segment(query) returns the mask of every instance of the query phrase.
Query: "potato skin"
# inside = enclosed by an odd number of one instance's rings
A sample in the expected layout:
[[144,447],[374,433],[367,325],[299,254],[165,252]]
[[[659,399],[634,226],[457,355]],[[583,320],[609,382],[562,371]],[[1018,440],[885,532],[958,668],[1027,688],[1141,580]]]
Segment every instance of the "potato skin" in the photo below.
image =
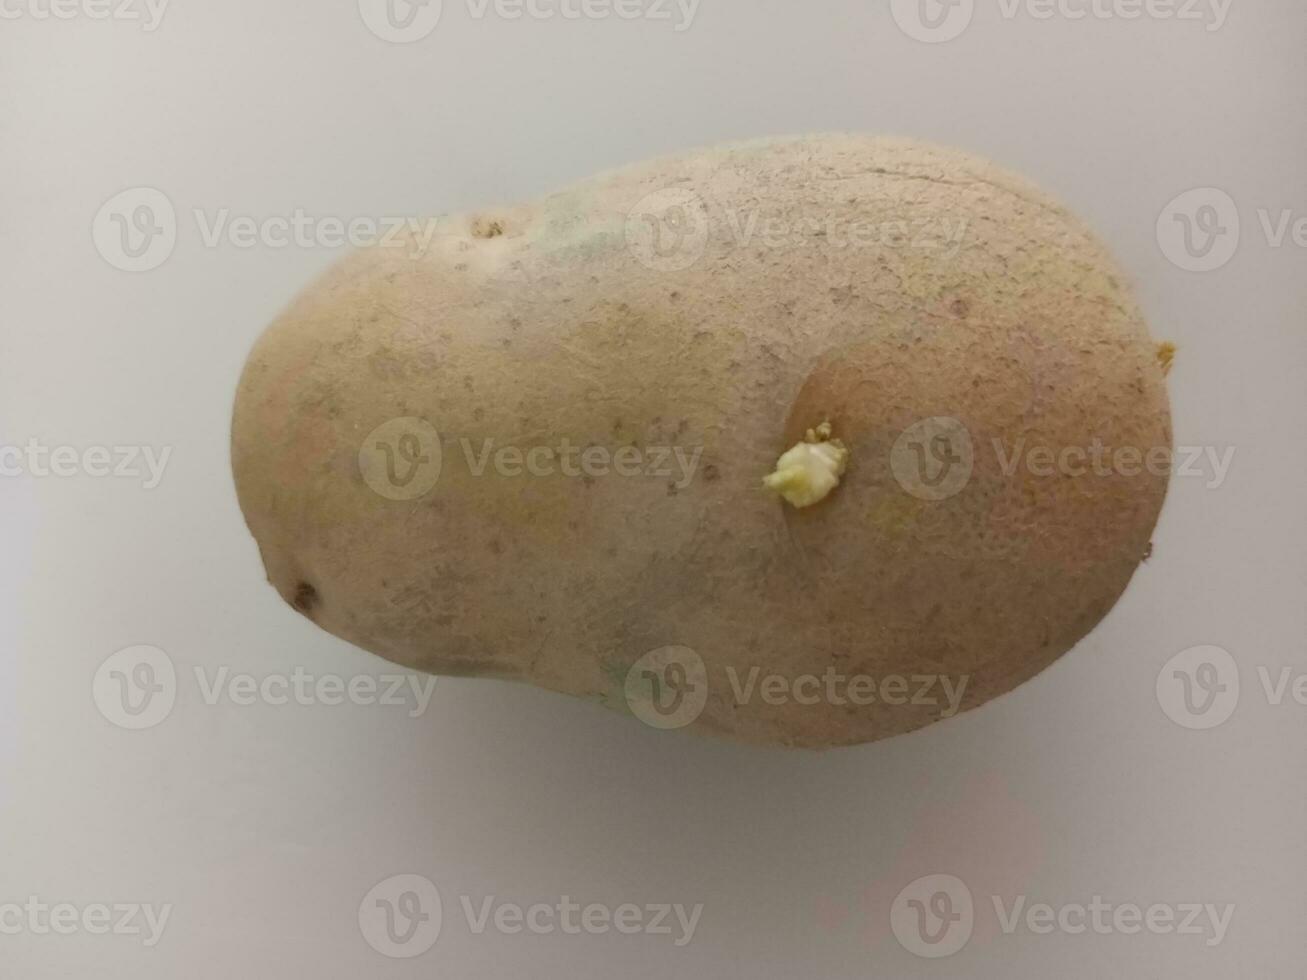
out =
[[[294,301],[254,347],[239,385],[231,441],[237,493],[272,583],[288,602],[332,633],[397,663],[431,672],[516,679],[627,710],[627,676],[650,650],[687,647],[702,661],[707,691],[691,725],[754,743],[815,748],[860,743],[912,730],[1010,691],[1068,650],[1110,610],[1144,556],[1167,489],[1163,471],[1036,474],[1006,460],[1029,447],[1171,450],[1165,378],[1141,315],[1109,256],[1078,219],[1023,181],[969,155],[901,139],[827,135],[724,146],[601,175],[533,204],[444,220],[428,248],[376,248],[350,256]],[[435,486],[414,500],[390,499],[365,480],[359,452],[380,426],[399,418],[425,420],[439,435],[441,465]],[[827,418],[853,453],[845,482],[822,503],[797,511],[760,488],[780,453]],[[971,478],[944,499],[900,478],[906,433],[928,418],[956,419],[972,450]],[[470,465],[489,447],[559,447],[564,442],[606,455],[633,448],[645,466],[639,475],[523,475]],[[825,676],[906,679],[907,703],[765,696],[747,678]],[[965,685],[956,704],[913,697],[928,674]],[[651,455],[669,446],[698,461],[664,476]],[[947,445],[923,441],[920,460]]]

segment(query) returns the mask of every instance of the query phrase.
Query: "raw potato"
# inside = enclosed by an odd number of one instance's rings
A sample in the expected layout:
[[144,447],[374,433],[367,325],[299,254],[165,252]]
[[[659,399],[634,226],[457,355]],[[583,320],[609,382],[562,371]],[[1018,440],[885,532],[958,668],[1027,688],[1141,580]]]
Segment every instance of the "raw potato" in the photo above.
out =
[[[1171,435],[1162,364],[1128,288],[1103,248],[1074,216],[1022,180],[969,155],[904,140],[834,135],[731,145],[602,175],[530,205],[441,220],[425,250],[419,234],[351,256],[295,301],[255,346],[240,382],[233,428],[233,462],[240,502],[272,582],[284,599],[327,631],[395,662],[434,673],[509,678],[596,700],[664,728],[692,726],[756,743],[814,747],[860,743],[908,731],[1007,693],[1067,651],[1110,610],[1146,553],[1165,494]],[[799,510],[762,486],[782,455],[825,421],[848,450],[847,472],[824,500]]]

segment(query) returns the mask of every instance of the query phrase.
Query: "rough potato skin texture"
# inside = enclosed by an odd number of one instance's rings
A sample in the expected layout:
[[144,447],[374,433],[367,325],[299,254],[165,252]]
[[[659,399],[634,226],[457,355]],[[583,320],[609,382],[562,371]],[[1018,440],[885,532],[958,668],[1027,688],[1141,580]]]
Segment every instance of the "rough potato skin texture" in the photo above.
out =
[[[295,301],[256,344],[238,387],[231,450],[240,502],[274,587],[321,628],[390,660],[429,672],[517,679],[628,710],[623,684],[632,663],[669,644],[694,649],[707,667],[708,698],[693,727],[764,745],[823,747],[865,742],[916,729],[952,712],[937,683],[931,703],[917,703],[915,675],[945,675],[965,685],[964,711],[1009,691],[1066,652],[1110,610],[1147,552],[1168,482],[1159,472],[1038,475],[1002,464],[1021,448],[1131,447],[1142,453],[1172,445],[1163,371],[1140,313],[1109,256],[1078,219],[1022,180],[970,155],[899,139],[828,135],[731,145],[604,174],[530,205],[444,220],[428,249],[376,248],[349,257]],[[703,452],[688,484],[672,458],[673,476],[504,475],[492,463],[476,476],[463,448],[556,446],[638,448],[673,447]],[[414,501],[387,500],[362,479],[358,453],[367,434],[397,417],[422,417],[440,432],[444,463],[435,487]],[[952,417],[967,428],[975,466],[967,485],[945,500],[922,500],[894,476],[892,450],[904,430],[926,417]],[[796,511],[760,486],[781,453],[827,418],[852,453],[848,474],[825,502]],[[738,696],[749,677],[827,675],[909,679],[905,703],[849,704],[850,698]],[[627,242],[652,194],[670,191],[701,234],[685,269]]]

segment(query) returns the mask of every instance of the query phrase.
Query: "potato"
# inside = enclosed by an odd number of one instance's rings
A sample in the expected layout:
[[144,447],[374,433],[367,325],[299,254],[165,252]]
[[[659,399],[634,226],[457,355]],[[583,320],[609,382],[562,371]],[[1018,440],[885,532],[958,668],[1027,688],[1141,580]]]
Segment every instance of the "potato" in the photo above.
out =
[[915,729],[1007,693],[1072,647],[1110,610],[1145,555],[1167,489],[1171,435],[1163,365],[1120,272],[1080,221],[1025,182],[973,156],[904,140],[832,135],[734,144],[605,174],[532,204],[440,220],[428,241],[420,233],[350,256],[294,302],[254,347],[238,388],[231,445],[239,500],[272,582],[285,600],[324,629],[393,662],[433,673],[521,680],[633,713],[657,728],[691,727],[760,744],[823,747],[865,742]]

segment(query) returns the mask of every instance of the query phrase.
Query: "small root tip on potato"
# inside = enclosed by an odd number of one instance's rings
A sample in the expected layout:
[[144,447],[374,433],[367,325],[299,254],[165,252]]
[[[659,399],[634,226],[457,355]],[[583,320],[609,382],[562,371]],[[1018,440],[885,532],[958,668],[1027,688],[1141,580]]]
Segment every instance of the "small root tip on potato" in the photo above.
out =
[[1157,352],[1158,360],[1162,368],[1164,376],[1169,376],[1178,350],[1177,346],[1174,343],[1168,342],[1160,344]]

